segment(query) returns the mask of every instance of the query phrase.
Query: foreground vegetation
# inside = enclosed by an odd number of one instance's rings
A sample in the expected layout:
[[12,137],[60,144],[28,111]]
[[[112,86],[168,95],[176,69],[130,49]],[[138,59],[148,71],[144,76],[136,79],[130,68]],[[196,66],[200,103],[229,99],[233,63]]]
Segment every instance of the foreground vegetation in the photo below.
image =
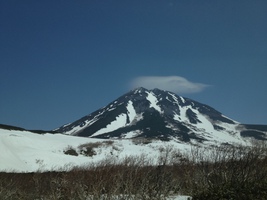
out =
[[90,200],[107,199],[166,199],[169,195],[180,194],[189,195],[198,200],[210,199],[214,200],[219,199],[267,199],[267,151],[266,144],[262,143],[258,143],[251,147],[235,147],[228,145],[206,149],[192,147],[191,152],[186,153],[181,153],[172,146],[162,147],[157,165],[152,165],[152,161],[145,156],[135,157],[127,157],[123,160],[117,161],[109,159],[103,161],[83,168],[75,168],[67,172],[49,172],[27,173],[0,173],[0,199],[28,199],[44,200],[57,199],[86,199]]

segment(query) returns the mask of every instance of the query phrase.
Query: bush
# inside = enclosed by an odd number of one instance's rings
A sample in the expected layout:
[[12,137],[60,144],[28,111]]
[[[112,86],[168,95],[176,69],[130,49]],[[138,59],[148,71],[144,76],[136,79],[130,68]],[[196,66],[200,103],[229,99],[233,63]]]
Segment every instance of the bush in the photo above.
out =
[[84,168],[75,168],[68,172],[56,172],[28,173],[22,174],[4,173],[0,174],[0,199],[4,199],[8,196],[8,199],[93,199],[164,199],[172,193],[178,191],[178,183],[176,179],[172,177],[172,171],[170,167],[166,166],[152,166],[149,159],[142,157],[128,157],[118,162],[111,160],[105,160],[96,164],[92,164]]
[[192,188],[193,199],[267,199],[267,148],[258,146],[250,147],[243,147],[223,146],[221,147],[215,147],[209,156],[209,159],[203,159],[194,166],[194,172]]
[[87,156],[91,157],[97,154],[95,150],[95,149],[100,147],[103,146],[109,146],[113,145],[114,142],[109,140],[107,141],[101,142],[89,143],[83,144],[78,147],[80,149],[80,153],[86,156]]
[[78,154],[74,148],[70,146],[68,146],[67,149],[64,150],[64,154],[68,155],[77,156],[78,156]]
[[[229,145],[205,149],[197,147],[192,149],[190,154],[184,154],[167,145],[161,148],[161,154],[156,164],[145,156],[135,157],[131,156],[117,161],[113,159],[106,159],[98,163],[92,164],[82,168],[75,167],[67,172],[19,173],[0,173],[0,199],[67,199],[86,199],[90,200],[99,199],[165,199],[170,195],[179,194],[191,195],[194,200],[225,199],[256,199],[260,200],[267,199],[267,150],[266,146],[241,147],[234,147]],[[91,143],[80,146],[83,148],[96,148],[102,145],[114,145],[105,143]]]
[[152,143],[153,139],[149,138],[134,138],[133,140],[132,138],[132,143],[136,145],[146,145]]

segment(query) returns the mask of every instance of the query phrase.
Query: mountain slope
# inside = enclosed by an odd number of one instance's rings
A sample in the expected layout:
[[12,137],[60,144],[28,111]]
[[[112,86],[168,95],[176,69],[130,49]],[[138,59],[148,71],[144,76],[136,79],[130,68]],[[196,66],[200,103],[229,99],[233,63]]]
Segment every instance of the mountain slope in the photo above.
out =
[[267,126],[258,127],[250,125],[243,125],[223,115],[219,112],[207,105],[202,104],[193,100],[179,96],[171,92],[159,90],[160,89],[149,90],[142,88],[137,88],[120,97],[105,107],[98,110],[89,115],[82,118],[70,124],[61,127],[55,131],[66,134],[78,136],[97,138],[132,138],[139,137],[156,138],[164,140],[174,139],[181,142],[193,142],[231,143],[235,142],[239,143],[246,142],[246,138],[266,139]]

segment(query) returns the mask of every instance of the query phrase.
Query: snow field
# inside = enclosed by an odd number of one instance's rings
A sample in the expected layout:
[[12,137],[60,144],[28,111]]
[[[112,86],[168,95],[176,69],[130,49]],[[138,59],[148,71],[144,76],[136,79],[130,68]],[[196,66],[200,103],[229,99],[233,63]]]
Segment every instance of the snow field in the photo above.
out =
[[[169,145],[175,146],[175,148],[182,150],[186,150],[190,149],[190,145],[181,144],[174,141],[166,142],[153,140],[147,143],[142,142],[142,140],[136,142],[127,139],[113,140],[107,140],[81,137],[58,134],[37,134],[26,131],[12,131],[0,129],[0,171],[13,172],[11,171],[20,172],[25,172],[48,171],[54,170],[58,171],[62,170],[64,171],[70,169],[75,166],[84,166],[102,161],[106,159],[111,159],[119,161],[127,157],[138,157],[142,156],[153,163],[157,163],[160,154],[159,150]],[[77,156],[67,155],[63,152],[71,148],[80,153],[80,145],[107,141],[112,141],[110,145],[102,145],[98,148],[95,148],[96,155],[90,157],[80,154]]]

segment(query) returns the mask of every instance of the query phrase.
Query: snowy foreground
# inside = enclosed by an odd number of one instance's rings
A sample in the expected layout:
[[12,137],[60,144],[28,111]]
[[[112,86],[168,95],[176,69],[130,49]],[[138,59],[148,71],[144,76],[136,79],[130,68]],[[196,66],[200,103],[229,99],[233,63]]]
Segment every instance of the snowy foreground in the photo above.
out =
[[[148,144],[142,144],[141,142],[129,140],[113,140],[112,145],[105,145],[94,149],[96,154],[92,156],[88,156],[80,154],[81,149],[79,147],[86,144],[107,141],[107,140],[71,136],[59,134],[36,134],[31,132],[25,131],[6,130],[0,129],[0,171],[11,172],[25,172],[48,171],[58,171],[71,169],[72,167],[79,166],[85,166],[89,164],[96,163],[105,159],[113,159],[117,161],[128,156],[143,156],[156,162],[163,148],[171,145],[182,151],[186,151],[190,149],[190,145],[183,144],[173,141],[168,142],[158,141],[154,141]],[[79,156],[67,155],[63,152],[71,148],[74,149],[78,152]]]
[[[12,131],[0,129],[0,172],[38,172],[56,170],[54,171],[68,170],[75,166],[85,166],[89,164],[96,163],[105,159],[113,159],[119,160],[129,156],[139,156],[143,155],[156,162],[160,154],[160,149],[167,145],[172,145],[184,151],[189,150],[190,146],[173,142],[154,141],[148,144],[137,144],[138,141],[133,142],[130,140],[114,140],[111,145],[105,145],[100,148],[95,149],[97,154],[93,156],[87,156],[80,154],[77,156],[67,155],[63,152],[70,148],[75,149],[79,152],[79,147],[84,144],[102,142],[107,140],[77,137],[58,134],[43,134],[41,135],[26,131],[18,131],[12,130]],[[187,200],[189,196],[178,195],[169,197],[168,200]]]
[[[201,163],[200,168],[189,168],[185,165],[181,172],[190,172],[181,183],[187,180],[192,180],[193,186],[189,182],[189,187],[196,186],[196,191],[201,191],[207,187],[216,187],[225,189],[221,187],[229,183],[229,188],[220,196],[232,195],[234,200],[237,195],[245,195],[249,194],[258,195],[256,194],[264,195],[267,193],[261,188],[265,188],[266,167],[266,144],[254,143],[260,146],[253,146],[252,141],[250,144],[252,148],[247,148],[221,149],[227,151],[214,151],[220,143],[212,143],[209,141],[194,144],[192,140],[188,143],[179,141],[172,138],[169,142],[164,141],[147,139],[96,139],[58,134],[38,134],[27,131],[8,130],[0,129],[0,172],[12,172],[14,173],[23,172],[68,171],[76,167],[84,167],[86,171],[78,170],[71,171],[68,173],[55,173],[58,174],[70,175],[60,179],[53,180],[48,177],[49,184],[58,184],[62,190],[59,194],[61,195],[65,194],[63,188],[73,188],[73,176],[76,179],[77,175],[82,175],[83,178],[77,180],[89,180],[94,183],[99,179],[99,172],[107,175],[105,180],[113,183],[117,181],[119,176],[121,181],[125,181],[124,177],[129,177],[129,171],[122,170],[118,168],[111,173],[117,172],[113,178],[109,179],[110,171],[93,171],[94,173],[88,170],[97,169],[103,164],[109,166],[113,164],[120,163],[124,166],[136,166],[155,165],[152,175],[144,176],[151,180],[145,184],[152,184],[160,171],[165,174],[160,181],[178,186],[176,179],[170,182],[169,175],[163,172],[161,166],[167,163],[166,172],[170,169],[168,165],[176,162],[181,163],[184,159],[194,163]],[[191,197],[179,195],[182,194],[191,194],[187,191],[170,188],[167,200],[187,200]],[[223,159],[224,163],[221,167],[222,171],[213,170],[216,165],[210,165],[210,160],[215,158],[220,160]],[[26,175],[33,178],[49,175],[53,178],[54,172],[45,173],[31,173]],[[246,184],[250,184],[256,186],[256,190],[250,190],[250,186],[240,191],[240,184],[247,180]],[[80,195],[88,194],[84,193],[84,189],[78,181],[74,185]],[[203,175],[210,179],[201,182],[202,178],[200,175],[204,170],[208,169],[207,174],[213,173],[211,177]],[[215,182],[210,186],[204,183],[210,183],[215,174],[224,182]],[[13,182],[10,188],[5,190],[8,194],[14,189],[19,182]],[[54,187],[51,187],[48,196],[51,194],[56,195]],[[233,175],[239,178],[233,182],[229,182]],[[119,197],[118,193],[107,193],[116,199],[116,194]],[[14,174],[2,173],[2,177],[7,177]],[[117,186],[114,191],[118,190],[123,182],[119,182]],[[241,157],[249,164],[243,165],[243,159],[237,159]],[[95,188],[104,188],[102,183]],[[1,179],[7,183],[11,180],[10,179]],[[136,177],[136,173],[130,173],[132,177]],[[222,148],[233,146],[225,144]],[[16,174],[19,176],[23,176],[26,174]],[[22,187],[21,194],[25,192]],[[165,195],[160,191],[159,195]],[[146,170],[143,174],[148,174]],[[178,194],[175,196],[170,196],[173,194]],[[133,162],[138,165],[132,165]],[[184,192],[179,194],[178,191]],[[105,182],[111,185],[110,182]],[[43,183],[43,181],[37,183]]]

